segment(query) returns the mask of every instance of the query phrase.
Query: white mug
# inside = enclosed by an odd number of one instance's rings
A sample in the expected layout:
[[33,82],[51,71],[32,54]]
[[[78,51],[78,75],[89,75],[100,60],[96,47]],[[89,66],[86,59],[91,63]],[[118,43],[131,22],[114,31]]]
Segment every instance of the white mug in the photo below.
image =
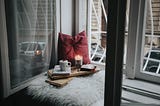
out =
[[59,62],[61,72],[62,71],[70,71],[71,67],[71,62],[67,61],[69,60],[63,60],[65,61],[61,60]]

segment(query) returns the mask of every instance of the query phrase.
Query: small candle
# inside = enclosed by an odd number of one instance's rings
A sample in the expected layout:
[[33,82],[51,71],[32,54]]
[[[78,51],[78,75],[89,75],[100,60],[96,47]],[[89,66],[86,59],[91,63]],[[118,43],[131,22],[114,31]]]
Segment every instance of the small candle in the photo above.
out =
[[76,55],[75,58],[75,64],[76,68],[80,69],[83,62],[83,57],[80,55]]

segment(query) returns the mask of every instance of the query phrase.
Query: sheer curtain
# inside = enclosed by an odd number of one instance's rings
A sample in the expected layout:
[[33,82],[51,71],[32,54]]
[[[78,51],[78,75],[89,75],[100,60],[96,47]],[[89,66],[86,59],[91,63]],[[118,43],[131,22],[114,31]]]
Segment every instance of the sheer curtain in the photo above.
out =
[[9,56],[10,72],[11,88],[14,88],[18,86],[29,79],[43,72],[47,71],[48,67],[49,69],[49,64],[51,56],[52,40],[55,33],[55,0],[6,0],[5,2],[6,8],[7,28],[8,42]]

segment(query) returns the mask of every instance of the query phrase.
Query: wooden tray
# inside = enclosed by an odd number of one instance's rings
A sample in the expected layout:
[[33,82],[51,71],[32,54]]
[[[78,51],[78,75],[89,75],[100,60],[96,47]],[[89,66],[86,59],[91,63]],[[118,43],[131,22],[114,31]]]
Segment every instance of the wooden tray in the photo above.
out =
[[47,71],[49,78],[53,79],[51,80],[61,79],[73,77],[80,76],[86,76],[92,74],[93,74],[99,71],[100,70],[96,68],[95,70],[87,71],[82,70],[84,71],[77,71],[77,69],[73,68],[72,69],[72,70],[70,74],[68,75],[55,75],[57,76],[52,75],[52,70],[48,70],[48,73]]

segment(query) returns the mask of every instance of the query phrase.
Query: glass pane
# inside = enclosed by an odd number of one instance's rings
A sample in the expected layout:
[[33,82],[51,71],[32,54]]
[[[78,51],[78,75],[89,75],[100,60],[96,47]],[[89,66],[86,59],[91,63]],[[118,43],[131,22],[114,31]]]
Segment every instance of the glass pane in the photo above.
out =
[[[129,57],[127,58],[127,62],[131,62],[133,64],[130,64],[126,63],[126,73],[125,75],[125,70],[123,75],[122,90],[122,94],[121,98],[122,104],[121,106],[144,106],[142,105],[149,106],[158,106],[160,103],[159,99],[160,97],[160,85],[158,81],[159,81],[160,69],[160,47],[159,38],[160,33],[158,29],[157,22],[159,22],[159,18],[160,6],[158,0],[150,0],[138,2],[133,0],[127,0],[128,4],[127,9],[131,8],[131,10],[128,16],[130,15],[129,21],[131,22],[130,27],[128,32],[132,32],[125,37],[132,38],[127,40],[130,41],[133,39],[133,42],[125,42],[127,47],[128,46],[129,46],[127,51],[133,51],[134,48],[130,48],[130,44],[135,45],[136,49],[139,52],[134,52],[130,55],[135,55],[134,59],[136,59],[136,61],[135,61]],[[133,38],[137,38],[135,37],[131,36],[133,32],[132,29],[136,27],[134,23],[133,25],[132,23],[135,18],[136,17],[131,17],[135,15],[139,18],[139,19],[143,17],[143,14],[147,15],[146,16],[146,21],[144,27],[144,34],[145,35],[141,34],[141,30],[143,30],[143,28],[139,27],[138,32],[140,32],[138,39],[134,40]],[[143,20],[139,21],[138,19],[138,25],[142,26]],[[140,60],[142,59],[142,65],[141,62],[135,63],[132,61],[136,62]],[[139,11],[141,11],[139,15],[134,14]],[[137,9],[138,7],[137,11],[132,11]],[[143,7],[145,7],[146,6],[145,10]],[[141,12],[143,11],[144,13]]]
[[159,62],[152,61],[150,60],[148,61],[144,60],[144,66],[146,63],[146,66],[144,70],[148,72],[151,72],[156,73],[157,70],[159,65]]
[[[160,17],[159,16],[157,12],[160,12],[159,9],[160,8],[159,3],[158,3],[155,1],[148,1],[147,3],[147,7],[146,12],[147,10],[146,16],[147,14],[146,20],[145,33],[144,40],[145,38],[144,47],[144,58],[143,63],[144,61],[143,70],[142,72],[150,72],[146,74],[150,74],[154,76],[157,75],[156,76],[160,73],[159,69],[160,70],[159,66],[160,64],[160,46],[159,39],[160,41],[159,33],[160,35],[159,26],[157,23],[159,23],[159,20],[156,19]],[[154,75],[153,74],[154,72]]]
[[6,9],[7,25],[8,41],[9,55],[10,71],[11,87],[13,88],[18,86],[23,82],[30,78],[39,74],[46,71],[48,69],[49,65],[51,51],[50,50],[52,43],[51,41],[53,32],[54,32],[54,1],[52,0],[6,0]]
[[90,47],[91,52],[90,53],[92,62],[95,63],[103,64],[104,66],[106,59],[105,61],[106,53],[106,46],[107,30],[106,32],[107,28],[107,10],[104,10],[106,9],[102,7],[109,7],[107,6],[108,4],[108,0],[105,1],[101,0],[94,0],[92,1],[92,5],[91,9],[92,7],[91,18],[91,26],[90,30],[91,36],[90,40],[91,42],[90,46],[91,48]]

